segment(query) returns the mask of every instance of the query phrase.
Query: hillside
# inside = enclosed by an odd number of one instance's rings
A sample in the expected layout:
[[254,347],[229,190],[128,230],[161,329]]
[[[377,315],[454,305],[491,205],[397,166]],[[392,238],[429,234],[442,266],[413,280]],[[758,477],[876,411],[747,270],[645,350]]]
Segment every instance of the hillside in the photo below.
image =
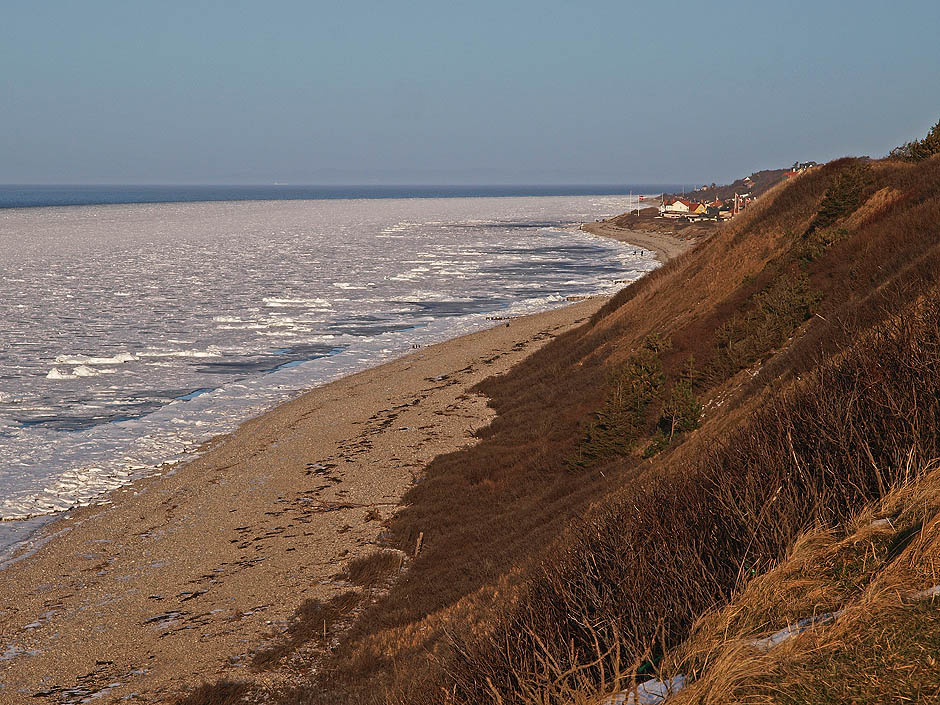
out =
[[[840,159],[776,185],[743,214],[718,228],[706,241],[619,293],[587,324],[554,340],[508,373],[480,384],[498,415],[475,446],[435,459],[388,525],[388,545],[410,557],[390,564],[384,548],[362,569],[372,571],[367,606],[308,604],[291,633],[304,634],[259,667],[317,674],[314,683],[248,696],[258,700],[287,703],[596,703],[642,679],[683,677],[689,684],[675,702],[820,702],[811,683],[833,689],[834,702],[877,702],[878,685],[853,691],[853,682],[892,684],[897,700],[922,701],[940,688],[940,671],[919,664],[940,642],[940,620],[933,600],[909,598],[936,584],[937,478],[940,433],[940,156],[917,161]],[[818,614],[831,616],[781,646],[760,650],[754,641]],[[185,703],[234,702],[246,693],[238,683],[221,682],[194,692]],[[319,637],[341,623],[352,623],[340,637]]]
[[661,217],[657,207],[649,207],[623,214],[608,219],[582,225],[582,230],[640,245],[644,244],[637,239],[631,240],[630,236],[639,233],[659,233],[671,235],[682,241],[697,241],[714,233],[718,224],[716,220],[701,220],[690,222],[680,219]]
[[748,176],[737,179],[730,184],[701,187],[687,194],[664,194],[664,198],[677,198],[683,196],[699,202],[708,202],[716,200],[729,200],[736,194],[743,194],[748,193],[754,197],[759,197],[774,187],[783,180],[790,169],[769,169],[754,172]]

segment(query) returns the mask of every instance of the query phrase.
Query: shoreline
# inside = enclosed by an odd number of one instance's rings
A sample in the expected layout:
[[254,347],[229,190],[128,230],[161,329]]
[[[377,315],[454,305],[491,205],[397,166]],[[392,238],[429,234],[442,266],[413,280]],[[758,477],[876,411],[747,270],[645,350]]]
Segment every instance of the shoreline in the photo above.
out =
[[[43,352],[27,355],[14,346],[9,357],[22,368],[5,388],[0,411],[13,432],[2,439],[12,474],[0,503],[2,519],[22,519],[55,513],[99,498],[101,494],[179,458],[205,441],[315,385],[404,354],[416,343],[438,342],[485,326],[484,314],[517,315],[561,305],[566,294],[613,293],[618,276],[633,278],[657,264],[652,257],[632,262],[619,245],[579,232],[565,235],[579,246],[571,250],[559,246],[555,222],[570,226],[582,212],[614,212],[624,207],[622,200],[589,197],[540,204],[530,199],[492,205],[495,221],[474,219],[482,206],[456,199],[441,218],[441,202],[428,199],[406,207],[387,201],[370,209],[364,244],[374,253],[402,245],[398,210],[416,211],[416,236],[428,264],[398,262],[377,256],[363,269],[354,258],[346,265],[318,270],[316,290],[323,301],[264,301],[275,291],[305,291],[303,273],[289,255],[292,234],[279,239],[280,247],[252,246],[243,253],[222,243],[208,248],[231,267],[246,255],[263,271],[247,289],[258,299],[242,312],[224,279],[213,279],[211,260],[194,261],[198,276],[181,264],[177,277],[199,276],[211,283],[199,297],[200,307],[185,314],[185,326],[159,323],[146,333],[119,333],[108,323],[112,308],[86,291],[67,306],[97,320],[105,332],[74,340],[55,338],[56,321],[36,297],[23,297],[27,311],[35,308],[30,345]],[[214,243],[210,236],[227,214],[209,204],[194,204],[192,213],[145,211],[133,217],[142,242],[151,242],[150,232],[192,231],[194,241]],[[13,219],[6,225],[26,231],[33,226],[50,243],[72,227],[89,238],[68,267],[84,262],[105,277],[95,254],[119,219],[104,227],[92,211],[64,224],[51,216]],[[292,233],[290,226],[309,222],[311,202],[231,203],[248,209],[231,216],[232,226]],[[461,283],[460,268],[449,267],[447,252],[467,249],[465,233],[495,245],[468,250],[473,291]],[[566,264],[548,272],[537,257],[526,262],[527,239],[556,250],[550,257]],[[0,560],[27,532],[0,523]],[[144,321],[150,303],[133,298],[108,300]],[[313,225],[300,241],[315,248],[330,238]],[[332,203],[323,202],[324,216],[346,224],[355,208],[334,212]],[[292,270],[292,279],[280,282],[271,260]],[[538,226],[537,233],[515,227],[515,215]],[[114,283],[131,291],[135,282],[124,273]],[[182,312],[188,304],[173,291],[167,295]],[[196,388],[209,388],[208,395],[182,402]],[[115,273],[136,271],[126,257]],[[13,283],[8,287],[16,301],[24,285]],[[92,357],[91,369],[74,367]],[[497,264],[496,277],[488,275],[489,263]],[[101,372],[118,375],[85,380]],[[537,271],[533,281],[523,272]],[[434,294],[420,293],[430,285]]]
[[[543,300],[541,305],[550,307],[527,312],[524,308],[513,311],[513,305],[487,313],[470,314],[461,328],[440,329],[438,324],[444,324],[447,319],[439,319],[398,333],[420,329],[425,338],[416,335],[410,351],[402,341],[383,342],[378,354],[375,349],[363,348],[337,349],[334,354],[325,354],[311,360],[292,361],[281,367],[293,368],[299,363],[329,363],[329,367],[315,379],[298,381],[288,379],[280,382],[288,391],[268,404],[254,409],[231,426],[219,428],[195,440],[174,456],[139,468],[145,468],[142,473],[137,471],[125,484],[106,490],[89,502],[50,512],[15,515],[0,519],[0,572],[9,562],[20,560],[17,556],[20,546],[28,542],[46,525],[57,521],[71,510],[105,502],[112,493],[148,477],[169,472],[196,460],[218,439],[235,433],[242,424],[261,417],[282,405],[296,400],[312,390],[376,367],[395,361],[418,350],[487,330],[497,323],[556,310],[574,302],[609,294],[570,295],[547,303]],[[26,536],[7,541],[2,532],[15,525],[24,525],[31,522],[37,524],[35,528],[26,530]],[[281,369],[273,369],[264,374],[278,373]],[[366,356],[375,353],[371,360]]]
[[504,372],[556,335],[582,323],[607,300],[594,297],[423,348],[403,357],[317,387],[241,425],[235,432],[213,439],[201,456],[113,491],[104,503],[73,509],[40,529],[26,555],[0,571],[0,703],[19,703],[25,696],[40,702],[61,702],[67,690],[110,703],[136,691],[141,702],[161,702],[189,688],[222,675],[259,676],[245,667],[252,651],[284,630],[295,609],[307,598],[327,599],[351,587],[337,576],[348,561],[377,549],[383,522],[433,457],[475,442],[472,434],[494,418],[485,398],[468,392],[480,380]]
[[[283,633],[295,609],[306,599],[327,599],[351,588],[338,574],[347,562],[380,548],[383,523],[434,457],[476,442],[472,434],[494,418],[485,398],[468,392],[477,382],[507,370],[559,334],[583,323],[608,297],[592,297],[419,349],[405,356],[313,388],[208,442],[200,455],[111,492],[103,503],[74,509],[47,522],[0,573],[0,704],[20,702],[22,697],[58,704],[69,691],[110,703],[136,692],[139,702],[162,702],[204,681],[221,677],[272,678],[246,668],[252,652]],[[663,262],[676,254],[674,239],[662,234],[641,243]],[[594,232],[636,245],[635,240]]]
[[676,257],[700,242],[701,239],[684,239],[665,233],[624,228],[606,220],[597,222],[586,223],[581,226],[581,230],[596,235],[609,238],[645,249],[653,251],[658,261],[663,264]]

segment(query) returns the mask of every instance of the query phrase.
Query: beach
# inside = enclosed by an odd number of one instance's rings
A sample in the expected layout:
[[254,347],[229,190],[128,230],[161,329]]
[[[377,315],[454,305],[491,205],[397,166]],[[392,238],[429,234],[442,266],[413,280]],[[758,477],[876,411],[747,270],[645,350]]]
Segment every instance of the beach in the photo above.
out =
[[107,504],[73,510],[45,529],[43,537],[54,537],[33,554],[0,571],[0,684],[0,703],[78,701],[97,692],[105,703],[137,692],[141,702],[160,702],[204,680],[243,671],[249,652],[277,634],[303,599],[329,597],[349,587],[335,578],[349,560],[375,550],[386,517],[432,457],[474,442],[473,434],[493,418],[484,398],[467,391],[483,378],[503,372],[555,336],[587,319],[606,299],[594,298],[554,310],[498,323],[493,328],[422,349],[400,359],[313,390],[241,426],[235,433],[216,439],[199,459],[113,492]]
[[[199,683],[219,678],[272,679],[247,667],[252,653],[282,634],[296,608],[307,598],[328,599],[351,587],[339,576],[349,561],[380,548],[384,522],[432,458],[474,442],[474,433],[493,419],[485,398],[469,391],[478,381],[503,372],[556,336],[586,320],[607,298],[595,297],[542,313],[497,322],[492,328],[421,349],[399,359],[312,390],[211,441],[201,456],[112,492],[105,503],[72,510],[45,528],[0,575],[0,703],[41,702],[72,703],[96,695],[96,702],[116,702],[133,694],[138,702],[165,702]],[[664,260],[676,253],[671,237],[662,235],[636,245],[657,249]]]
[[[587,213],[612,213],[628,206],[623,197],[564,197],[344,199],[131,204],[0,210],[0,267],[12,274],[0,280],[0,335],[0,517],[5,520],[48,514],[83,504],[193,450],[206,441],[306,390],[397,357],[418,345],[429,345],[487,327],[487,316],[518,316],[557,306],[571,296],[606,295],[657,265],[652,256],[638,256],[611,240],[574,231]],[[10,543],[8,521],[0,524],[0,562]]]
[[677,256],[697,243],[697,239],[690,237],[685,238],[672,236],[668,233],[621,227],[612,221],[602,221],[593,223],[585,223],[581,229],[592,234],[610,238],[642,248],[654,251],[658,260],[663,263]]

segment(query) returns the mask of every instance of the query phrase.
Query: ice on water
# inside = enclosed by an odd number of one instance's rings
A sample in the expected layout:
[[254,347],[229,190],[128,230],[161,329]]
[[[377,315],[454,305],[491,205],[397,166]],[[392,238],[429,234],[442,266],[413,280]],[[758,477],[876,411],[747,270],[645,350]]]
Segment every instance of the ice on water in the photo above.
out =
[[487,317],[539,311],[564,302],[567,296],[612,292],[617,280],[636,278],[656,265],[650,256],[634,256],[632,249],[563,226],[627,210],[627,197],[572,197],[397,199],[154,204],[0,210],[0,511],[0,518],[13,519],[52,513],[89,502],[166,462],[179,459],[205,440],[310,387],[408,352],[413,346],[431,343],[488,326]]

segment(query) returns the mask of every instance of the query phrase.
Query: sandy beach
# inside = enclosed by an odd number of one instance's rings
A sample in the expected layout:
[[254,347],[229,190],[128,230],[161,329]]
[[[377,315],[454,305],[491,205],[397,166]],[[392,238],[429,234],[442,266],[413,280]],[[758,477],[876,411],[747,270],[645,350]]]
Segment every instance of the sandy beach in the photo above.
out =
[[[468,392],[479,380],[502,373],[557,335],[584,321],[607,300],[599,296],[547,312],[498,323],[493,328],[418,350],[403,358],[314,389],[240,426],[234,433],[214,439],[201,457],[113,492],[104,504],[73,510],[40,532],[40,547],[0,572],[0,703],[77,703],[94,695],[96,702],[167,702],[199,683],[221,677],[272,679],[247,667],[251,654],[283,633],[295,609],[307,598],[327,599],[350,588],[339,576],[350,560],[376,550],[386,519],[432,458],[474,442],[473,433],[493,418],[485,398]],[[670,258],[689,245],[652,233],[649,238],[617,237]]]
[[609,221],[601,221],[582,225],[581,229],[592,234],[607,237],[655,252],[658,260],[663,263],[677,256],[691,247],[699,241],[693,238],[674,237],[664,233],[625,228]]
[[472,384],[504,371],[555,336],[584,320],[605,301],[597,297],[541,314],[517,318],[484,331],[416,351],[400,359],[313,390],[241,426],[235,433],[216,439],[206,453],[192,462],[112,493],[108,504],[74,510],[44,530],[55,537],[30,556],[0,571],[0,703],[75,702],[100,692],[99,702],[112,702],[137,692],[141,702],[161,702],[203,680],[233,674],[250,677],[243,665],[250,652],[275,636],[304,598],[327,598],[349,587],[334,578],[349,560],[374,550],[385,518],[432,457],[474,442],[471,434],[492,419],[485,398],[467,393]]

